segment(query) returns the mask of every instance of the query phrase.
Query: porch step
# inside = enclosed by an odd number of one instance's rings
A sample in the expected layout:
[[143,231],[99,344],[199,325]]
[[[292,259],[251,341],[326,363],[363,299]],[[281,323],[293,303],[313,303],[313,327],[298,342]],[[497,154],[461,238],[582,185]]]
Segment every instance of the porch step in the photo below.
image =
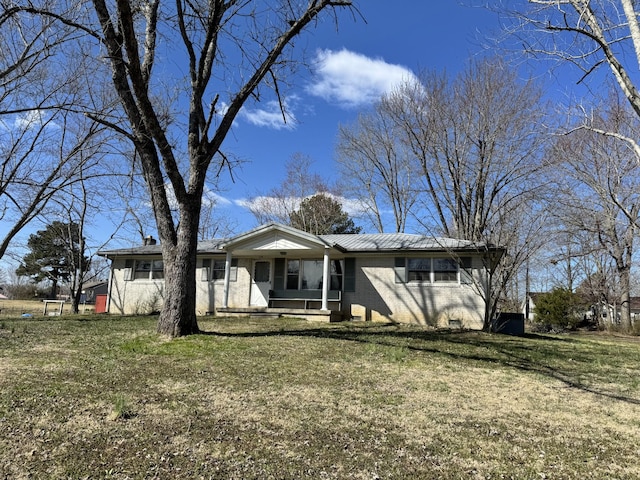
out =
[[236,316],[244,316],[266,318],[280,318],[284,317],[301,318],[311,320],[326,322],[330,322],[333,315],[339,314],[339,312],[332,312],[329,310],[315,310],[295,309],[279,308],[257,307],[241,307],[239,308],[230,307],[226,308],[217,308],[217,315]]
[[251,312],[251,317],[268,318],[280,318],[284,315],[283,314],[278,312],[262,311]]

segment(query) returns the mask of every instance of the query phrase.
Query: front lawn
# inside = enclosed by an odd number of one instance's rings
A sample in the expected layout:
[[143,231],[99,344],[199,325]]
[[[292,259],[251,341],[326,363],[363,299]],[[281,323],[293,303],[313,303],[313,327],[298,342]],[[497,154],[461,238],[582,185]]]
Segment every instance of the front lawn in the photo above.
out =
[[434,332],[415,327],[361,323],[317,324],[297,320],[209,319],[199,322],[205,334],[169,341],[156,336],[154,318],[82,317],[65,316],[43,319],[0,319],[0,478],[208,479],[395,478],[640,479],[640,344],[637,339],[595,335],[530,335],[522,338],[471,332]]

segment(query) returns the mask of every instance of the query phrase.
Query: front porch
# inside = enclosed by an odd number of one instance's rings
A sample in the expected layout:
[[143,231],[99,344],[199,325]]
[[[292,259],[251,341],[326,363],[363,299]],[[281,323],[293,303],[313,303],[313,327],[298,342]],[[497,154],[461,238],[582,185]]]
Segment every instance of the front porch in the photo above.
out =
[[[216,314],[247,316],[293,317],[319,321],[334,321],[342,319],[343,259],[334,257],[343,254],[341,247],[324,241],[320,237],[280,225],[270,224],[248,232],[220,245],[220,249],[225,251],[223,295],[221,306],[216,308]],[[248,291],[234,288],[232,297],[231,278],[237,279],[237,272],[232,275],[232,262],[241,263],[248,274]]]
[[233,317],[255,317],[284,318],[284,317],[305,319],[305,320],[329,323],[345,320],[345,315],[342,311],[337,311],[318,309],[290,308],[264,307],[255,307],[223,307],[217,308],[215,314]]

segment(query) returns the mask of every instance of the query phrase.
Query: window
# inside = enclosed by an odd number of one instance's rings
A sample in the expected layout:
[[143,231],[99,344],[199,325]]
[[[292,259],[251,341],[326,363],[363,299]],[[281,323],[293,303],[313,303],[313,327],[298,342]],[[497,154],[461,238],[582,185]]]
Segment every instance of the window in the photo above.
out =
[[152,261],[151,272],[151,278],[154,279],[163,279],[164,277],[164,268],[163,261],[161,260],[154,260]]
[[225,275],[226,264],[226,260],[214,260],[213,263],[212,277],[210,277],[214,280],[220,280],[224,279]]
[[[286,289],[293,290],[321,290],[323,286],[323,280],[324,260],[320,259],[311,259],[297,260],[287,260],[286,283]],[[329,286],[330,290],[342,290],[343,274],[343,265],[341,260],[331,260],[330,265],[330,282]]]
[[297,290],[299,288],[300,260],[287,260],[286,283],[286,289]]
[[[201,281],[209,281],[224,280],[225,276],[226,259],[208,259],[206,258],[202,260],[202,268]],[[234,257],[231,261],[230,281],[237,281],[237,273],[238,259]]]
[[161,260],[139,260],[135,262],[134,280],[143,279],[160,279],[164,278],[163,261]]
[[342,264],[340,260],[332,260],[330,267],[330,287],[329,285],[330,290],[342,290],[343,272]]
[[[440,258],[410,258],[406,259],[406,282],[458,282],[458,275],[459,267],[458,263],[455,259],[446,257]],[[404,272],[402,258],[396,258],[395,264],[396,278],[396,282],[404,282]],[[467,259],[464,264],[470,264],[470,259]]]
[[407,279],[410,283],[412,281],[421,282],[430,282],[431,263],[431,259],[427,258],[409,258],[407,263],[407,267],[408,273]]
[[270,283],[270,273],[271,261],[256,261],[254,265],[254,281],[257,283]]
[[142,279],[148,279],[150,275],[151,267],[151,261],[142,261],[140,260],[136,262],[135,269],[134,278],[135,280]]
[[321,290],[323,281],[323,260],[303,260],[302,277],[302,281],[301,290]]
[[433,258],[434,282],[457,282],[458,278],[458,264],[454,259],[450,258]]

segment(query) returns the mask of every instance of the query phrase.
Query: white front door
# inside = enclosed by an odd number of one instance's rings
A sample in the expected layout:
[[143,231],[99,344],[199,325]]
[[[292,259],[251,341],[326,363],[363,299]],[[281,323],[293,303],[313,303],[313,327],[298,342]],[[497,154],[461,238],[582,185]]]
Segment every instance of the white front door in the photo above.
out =
[[267,306],[268,304],[269,291],[271,288],[271,261],[265,261],[261,260],[254,262],[250,298],[250,306]]

